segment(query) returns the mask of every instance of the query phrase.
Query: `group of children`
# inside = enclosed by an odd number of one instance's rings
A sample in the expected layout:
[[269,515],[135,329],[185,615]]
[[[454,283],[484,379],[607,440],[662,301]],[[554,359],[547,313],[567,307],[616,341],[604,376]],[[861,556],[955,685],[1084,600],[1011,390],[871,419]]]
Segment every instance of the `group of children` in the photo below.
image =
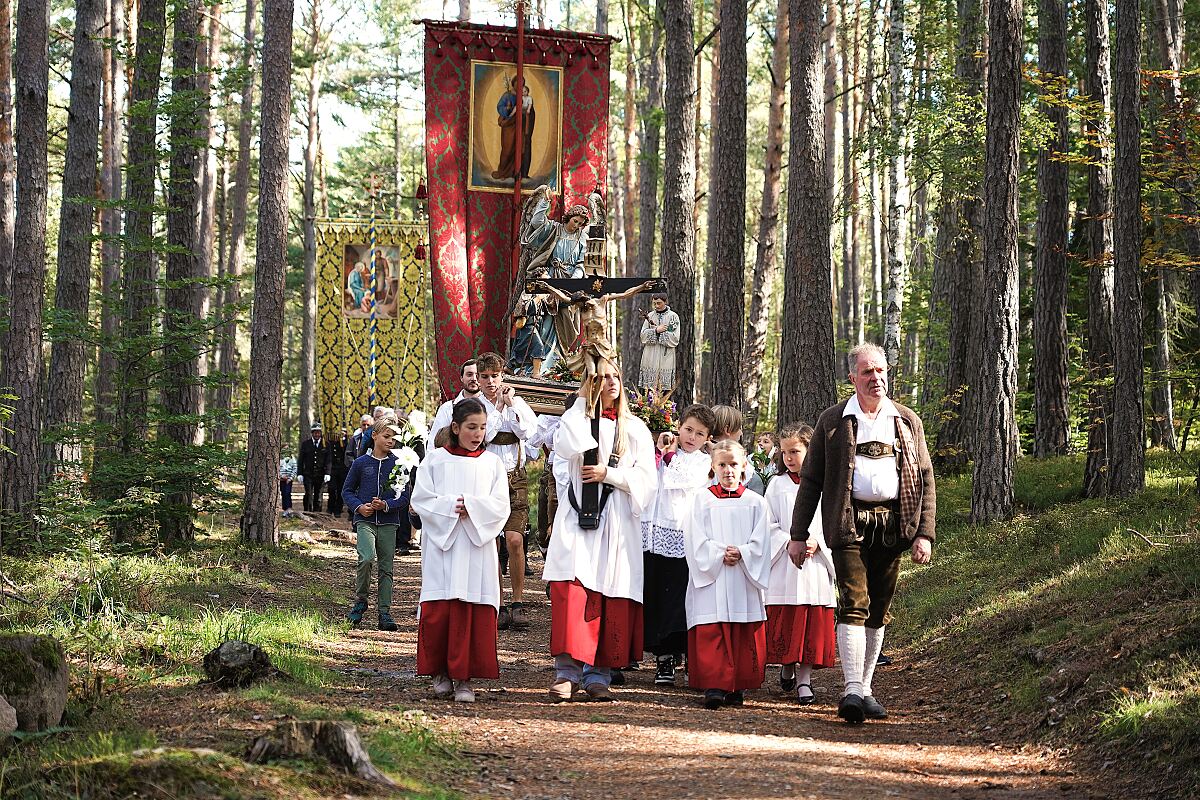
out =
[[[761,687],[767,664],[780,664],[780,686],[803,704],[812,703],[811,670],[834,665],[834,570],[816,515],[808,542],[809,557],[799,569],[788,558],[789,528],[803,460],[813,431],[807,425],[786,425],[780,430],[772,478],[766,487],[740,443],[742,416],[734,407],[692,405],[681,414],[676,431],[660,434],[655,446],[657,487],[639,507],[643,557],[641,624],[646,649],[656,656],[655,684],[674,685],[677,669],[685,667],[690,687],[702,690],[706,708],[742,705],[745,690]],[[436,695],[470,703],[475,697],[471,680],[498,678],[497,633],[501,602],[497,539],[514,551],[514,505],[525,502],[524,459],[517,458],[518,477],[492,445],[506,404],[515,423],[505,426],[521,444],[553,455],[556,436],[554,424],[530,424],[528,406],[510,394],[477,396],[467,390],[438,413],[442,428],[416,474],[409,504],[423,522],[422,575],[418,630],[418,674],[431,676]],[[353,493],[359,537],[375,537],[402,501],[389,477],[387,422],[376,425],[374,450],[353,476],[363,488]],[[547,487],[566,506],[569,481],[558,480]],[[481,356],[490,375],[492,363]]]

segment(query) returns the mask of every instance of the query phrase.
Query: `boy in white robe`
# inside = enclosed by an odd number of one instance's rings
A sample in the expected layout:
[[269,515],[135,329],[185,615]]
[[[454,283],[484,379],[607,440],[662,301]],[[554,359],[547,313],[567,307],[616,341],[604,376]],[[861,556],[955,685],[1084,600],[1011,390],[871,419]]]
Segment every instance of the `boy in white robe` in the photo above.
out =
[[690,574],[687,596],[689,686],[704,690],[704,707],[715,710],[723,705],[740,706],[744,701],[744,690],[761,687],[765,670],[765,610],[763,593],[767,586],[770,565],[769,511],[765,500],[742,485],[745,452],[739,443],[727,441],[712,445],[712,470],[719,483],[698,494],[685,529],[687,558]]
[[792,563],[787,552],[791,519],[800,481],[799,472],[814,431],[807,425],[793,422],[780,430],[776,476],[768,484],[765,497],[771,513],[771,570],[765,599],[767,612],[767,664],[780,664],[780,687],[786,693],[795,692],[800,705],[813,704],[814,696],[810,682],[813,669],[834,666],[836,649],[834,610],[836,606],[833,562],[822,532],[820,516],[815,516],[809,528],[809,556],[799,569]]
[[483,449],[487,415],[480,401],[467,398],[454,407],[449,444],[432,450],[420,465],[412,497],[412,507],[423,518],[422,581],[419,612],[417,674],[434,676],[433,688],[437,696],[463,702],[475,702],[472,678],[498,678],[497,641],[497,612],[499,607],[498,556],[495,542],[510,514],[506,470],[498,456]]

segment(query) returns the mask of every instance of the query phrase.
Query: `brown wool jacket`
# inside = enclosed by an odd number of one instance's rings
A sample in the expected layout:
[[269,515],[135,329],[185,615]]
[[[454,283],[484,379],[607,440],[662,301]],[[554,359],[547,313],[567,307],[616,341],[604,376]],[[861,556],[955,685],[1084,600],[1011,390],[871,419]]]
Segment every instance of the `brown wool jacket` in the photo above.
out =
[[[857,420],[854,415],[843,416],[848,399],[822,412],[801,470],[801,480],[793,511],[790,533],[791,540],[802,541],[809,539],[808,528],[819,505],[821,509],[824,536],[831,549],[853,544],[855,534],[854,515],[851,504],[851,492],[856,444]],[[901,533],[909,541],[921,536],[934,540],[936,500],[934,475],[921,421],[915,412],[895,402],[899,414],[897,437],[900,453],[900,501]]]

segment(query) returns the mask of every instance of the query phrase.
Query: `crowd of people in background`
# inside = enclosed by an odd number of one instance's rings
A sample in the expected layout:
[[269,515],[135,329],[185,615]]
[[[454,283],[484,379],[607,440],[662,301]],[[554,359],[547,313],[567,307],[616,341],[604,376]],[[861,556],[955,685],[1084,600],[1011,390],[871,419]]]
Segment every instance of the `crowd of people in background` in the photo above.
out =
[[[887,362],[879,347],[863,344],[849,353],[853,397],[825,411],[814,426],[790,422],[756,436],[752,454],[743,449],[742,415],[735,407],[692,405],[679,414],[672,430],[654,433],[632,412],[618,365],[606,360],[561,416],[537,414],[505,381],[502,357],[487,352],[462,364],[460,393],[439,407],[429,430],[384,406],[361,418],[359,430],[327,442],[317,422],[293,459],[286,455],[279,466],[285,513],[290,513],[290,485],[300,475],[306,512],[321,511],[322,486],[330,485],[330,514],[346,509],[357,533],[358,565],[350,622],[361,624],[370,606],[373,578],[378,628],[397,630],[391,611],[395,553],[421,551],[422,585],[418,608],[418,674],[431,676],[436,696],[474,702],[474,681],[498,678],[497,631],[530,627],[524,591],[530,537],[528,463],[545,459],[537,490],[538,532],[551,611],[549,644],[556,675],[546,695],[549,702],[613,700],[627,668],[654,654],[656,686],[674,686],[681,671],[706,708],[739,707],[765,680],[767,665],[779,665],[779,687],[800,705],[813,705],[812,671],[841,664],[844,688],[837,713],[851,724],[888,716],[872,689],[903,553],[928,564],[934,533],[935,486],[923,430],[917,415],[887,398]],[[588,415],[585,396],[599,398],[596,417]],[[424,550],[410,540],[413,526],[423,531]],[[396,449],[401,435],[420,452]],[[504,561],[509,581],[508,603],[503,600]]]

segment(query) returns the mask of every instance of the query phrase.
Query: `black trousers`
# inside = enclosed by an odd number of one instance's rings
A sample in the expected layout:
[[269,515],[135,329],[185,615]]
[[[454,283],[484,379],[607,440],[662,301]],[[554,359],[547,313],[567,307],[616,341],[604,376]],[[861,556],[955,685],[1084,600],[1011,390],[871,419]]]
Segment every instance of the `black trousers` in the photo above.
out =
[[303,510],[306,512],[320,512],[322,509],[322,491],[324,483],[323,476],[304,476],[304,489]]
[[345,476],[333,475],[328,487],[328,503],[327,510],[329,514],[337,516],[341,514],[344,504],[341,494]]
[[643,605],[645,649],[657,656],[672,655],[681,655],[687,652],[687,623],[685,602],[689,573],[686,559],[667,557],[644,551],[644,578]]

